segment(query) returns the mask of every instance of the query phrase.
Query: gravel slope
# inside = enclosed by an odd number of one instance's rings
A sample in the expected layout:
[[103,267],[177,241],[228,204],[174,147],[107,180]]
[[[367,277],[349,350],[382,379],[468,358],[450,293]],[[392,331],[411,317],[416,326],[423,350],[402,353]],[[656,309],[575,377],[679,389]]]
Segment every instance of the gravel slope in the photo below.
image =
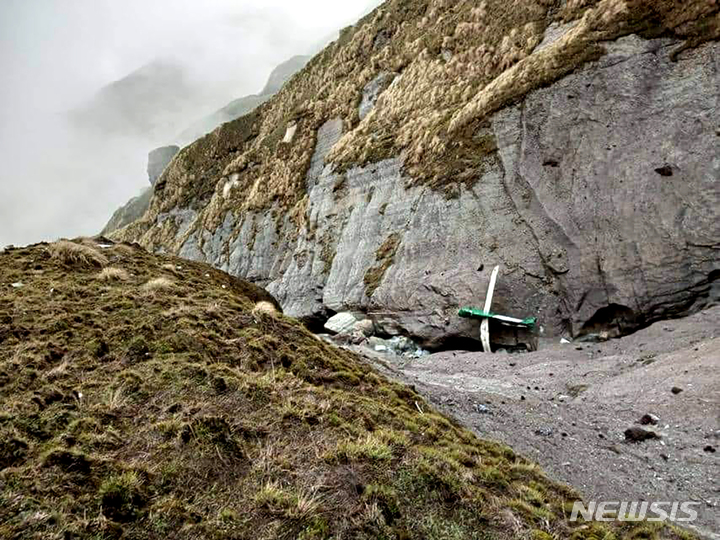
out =
[[[552,476],[579,489],[589,500],[702,501],[697,531],[709,538],[720,538],[720,399],[720,306],[685,319],[659,323],[628,337],[603,343],[544,344],[538,352],[520,355],[443,352],[403,365],[385,365],[386,371],[415,386],[443,411],[459,419],[481,436],[502,441],[542,465]],[[659,417],[658,425],[641,426],[659,434],[661,438],[640,443],[626,443],[624,432],[648,413]],[[683,390],[676,395],[672,388]]]

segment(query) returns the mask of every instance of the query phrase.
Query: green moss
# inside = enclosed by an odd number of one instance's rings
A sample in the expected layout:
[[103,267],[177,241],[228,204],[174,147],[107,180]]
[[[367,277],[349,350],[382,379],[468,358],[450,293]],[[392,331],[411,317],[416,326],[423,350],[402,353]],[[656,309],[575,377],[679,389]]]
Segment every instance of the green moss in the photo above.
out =
[[98,490],[98,496],[102,504],[104,514],[109,517],[118,521],[130,521],[136,518],[145,501],[145,496],[143,492],[143,482],[141,477],[134,471],[128,471],[119,475],[115,475],[103,481]]

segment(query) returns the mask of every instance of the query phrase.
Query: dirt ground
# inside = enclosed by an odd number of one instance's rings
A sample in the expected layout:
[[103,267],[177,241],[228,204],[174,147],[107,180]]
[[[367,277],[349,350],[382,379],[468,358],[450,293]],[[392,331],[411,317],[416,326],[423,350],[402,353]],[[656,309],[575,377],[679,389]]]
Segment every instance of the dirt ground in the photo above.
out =
[[[601,343],[542,343],[538,352],[523,354],[489,354],[474,352],[445,352],[410,361],[375,355],[364,348],[354,348],[388,374],[414,386],[442,411],[460,420],[482,437],[502,441],[542,465],[549,475],[576,488],[590,501],[698,501],[699,517],[692,528],[703,537],[720,539],[720,306],[685,319],[662,322],[624,338]],[[626,442],[624,432],[633,426],[655,431],[661,438],[639,443]],[[639,420],[648,413],[659,418],[657,425],[640,426]]]

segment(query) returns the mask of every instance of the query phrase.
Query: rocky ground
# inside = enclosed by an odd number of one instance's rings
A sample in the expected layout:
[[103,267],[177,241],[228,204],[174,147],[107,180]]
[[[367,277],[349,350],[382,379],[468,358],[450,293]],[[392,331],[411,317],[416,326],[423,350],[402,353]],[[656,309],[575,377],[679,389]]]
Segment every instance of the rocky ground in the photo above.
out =
[[[354,348],[396,377],[413,385],[444,412],[457,418],[483,437],[501,441],[536,461],[556,479],[578,488],[590,500],[702,501],[695,530],[708,538],[720,538],[720,525],[720,307],[716,307],[685,319],[658,323],[631,336],[602,343],[544,343],[537,352],[517,355],[470,352],[444,352],[414,359],[375,354],[362,347]],[[640,443],[627,441],[625,431],[631,428],[642,428],[660,436]],[[644,415],[653,415],[647,419],[658,424],[639,424]]]

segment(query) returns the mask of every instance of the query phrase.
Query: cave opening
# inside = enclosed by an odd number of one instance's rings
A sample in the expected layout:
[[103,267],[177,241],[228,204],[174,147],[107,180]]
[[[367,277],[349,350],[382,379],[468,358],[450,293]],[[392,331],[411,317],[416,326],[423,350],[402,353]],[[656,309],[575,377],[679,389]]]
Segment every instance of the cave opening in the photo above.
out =
[[318,312],[301,319],[301,323],[305,326],[307,330],[316,335],[328,333],[324,326],[331,318],[338,313],[326,308],[322,312]]

